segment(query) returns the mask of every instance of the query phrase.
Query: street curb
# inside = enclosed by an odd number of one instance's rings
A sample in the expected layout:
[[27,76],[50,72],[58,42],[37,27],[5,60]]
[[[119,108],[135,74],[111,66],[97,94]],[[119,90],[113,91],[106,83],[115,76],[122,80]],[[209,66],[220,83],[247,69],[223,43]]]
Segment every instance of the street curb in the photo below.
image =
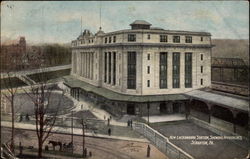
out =
[[[128,139],[116,137],[114,136],[109,136],[105,135],[101,136],[85,135],[85,137],[95,138],[104,139],[118,140],[131,141],[145,143],[149,143],[151,142],[146,139],[143,139],[139,140],[141,139],[131,138],[129,139],[128,137]],[[60,132],[52,131],[52,133],[57,134],[71,135],[71,133],[64,132]],[[14,128],[17,129],[32,131],[36,131],[32,129],[21,128]],[[5,127],[3,128],[7,128],[11,129],[11,127],[6,126],[2,126],[2,128]],[[80,134],[74,134],[74,136],[83,136]],[[146,140],[144,141],[141,140]]]

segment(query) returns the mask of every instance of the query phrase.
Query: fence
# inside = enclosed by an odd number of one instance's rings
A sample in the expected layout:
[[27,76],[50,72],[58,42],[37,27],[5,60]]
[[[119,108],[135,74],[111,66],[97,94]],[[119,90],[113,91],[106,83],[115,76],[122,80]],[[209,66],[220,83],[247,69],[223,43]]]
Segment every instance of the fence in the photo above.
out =
[[[105,125],[105,121],[99,119],[91,118],[84,118],[84,122],[87,127],[85,128],[93,130],[102,129]],[[56,126],[71,127],[72,118],[70,117],[57,117],[55,125]],[[73,118],[73,124],[74,128],[82,128],[81,121],[82,119],[74,117]]]
[[133,125],[134,130],[145,136],[148,139],[161,151],[165,154],[171,159],[195,159],[187,153],[183,151],[183,150],[176,146],[168,140],[168,138],[164,136],[157,131],[155,130],[143,123],[134,123],[134,127]]
[[[54,126],[63,127],[71,127],[72,121],[73,119],[73,127],[76,128],[80,128],[81,130],[82,126],[81,123],[82,119],[81,118],[73,117],[56,117],[56,120]],[[94,131],[103,129],[106,126],[105,121],[99,119],[93,118],[83,118],[86,130],[92,132]],[[24,123],[33,124],[35,125],[35,119],[34,115],[30,115],[29,118],[29,120],[28,121],[24,115],[21,121],[20,119],[20,115],[15,115],[15,122],[20,122]],[[9,115],[5,115],[0,117],[2,121],[7,121],[11,122],[11,116]]]

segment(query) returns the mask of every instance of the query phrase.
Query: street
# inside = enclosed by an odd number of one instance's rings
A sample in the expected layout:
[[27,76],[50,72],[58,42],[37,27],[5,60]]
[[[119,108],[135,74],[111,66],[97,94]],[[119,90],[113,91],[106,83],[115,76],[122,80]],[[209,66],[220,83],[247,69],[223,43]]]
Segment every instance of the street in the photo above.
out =
[[[148,143],[142,142],[127,141],[123,140],[111,139],[101,138],[89,137],[85,137],[85,141],[86,145],[85,146],[88,150],[92,152],[92,157],[90,158],[97,159],[143,159],[147,158],[146,154]],[[37,149],[37,139],[35,131],[27,130],[16,129],[16,133],[15,142],[17,146],[20,141],[24,147],[32,146]],[[63,143],[69,143],[71,140],[71,134],[52,134],[45,142],[43,147],[48,144],[49,140],[59,141]],[[82,136],[74,135],[74,141],[73,141],[75,148],[74,153],[78,154],[82,154]],[[150,145],[151,149],[151,158],[158,159],[167,159],[167,157],[161,152],[152,145]],[[2,127],[2,142],[8,141],[10,136],[10,128]],[[53,146],[49,145],[49,149],[51,150]],[[56,150],[60,149],[56,146]]]

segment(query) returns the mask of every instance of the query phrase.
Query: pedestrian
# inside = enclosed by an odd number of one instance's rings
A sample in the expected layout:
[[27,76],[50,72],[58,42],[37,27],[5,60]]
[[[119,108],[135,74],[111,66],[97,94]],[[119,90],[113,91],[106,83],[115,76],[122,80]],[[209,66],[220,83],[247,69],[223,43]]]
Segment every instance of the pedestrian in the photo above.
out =
[[26,121],[29,121],[30,119],[28,114],[26,114]]
[[132,125],[133,123],[131,118],[130,125],[132,129]]
[[23,147],[20,141],[19,144],[19,151],[20,151],[19,155],[22,155],[23,151]]
[[130,120],[127,121],[127,125],[129,128],[130,124]]
[[87,148],[85,148],[84,151],[84,157],[87,157]]
[[147,157],[150,157],[150,149],[151,149],[149,145],[148,144],[147,151]]
[[111,134],[111,129],[109,127],[108,132],[109,137]]
[[104,114],[104,120],[106,120],[106,116]]
[[92,152],[90,150],[89,152],[89,157],[93,156],[92,155]]
[[108,127],[110,124],[110,119],[108,117]]
[[49,146],[47,144],[45,147],[45,151],[49,151]]
[[21,122],[23,119],[23,117],[21,113],[20,116],[19,122]]

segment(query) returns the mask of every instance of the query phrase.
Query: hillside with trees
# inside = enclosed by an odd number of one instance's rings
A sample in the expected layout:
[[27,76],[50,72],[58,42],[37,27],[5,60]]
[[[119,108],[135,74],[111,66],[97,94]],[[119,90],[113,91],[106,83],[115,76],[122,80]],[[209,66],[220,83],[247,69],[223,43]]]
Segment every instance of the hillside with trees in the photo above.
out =
[[231,58],[239,58],[243,59],[246,64],[249,65],[249,40],[224,39],[213,39],[212,42],[215,46],[212,50],[212,57],[216,57]]

